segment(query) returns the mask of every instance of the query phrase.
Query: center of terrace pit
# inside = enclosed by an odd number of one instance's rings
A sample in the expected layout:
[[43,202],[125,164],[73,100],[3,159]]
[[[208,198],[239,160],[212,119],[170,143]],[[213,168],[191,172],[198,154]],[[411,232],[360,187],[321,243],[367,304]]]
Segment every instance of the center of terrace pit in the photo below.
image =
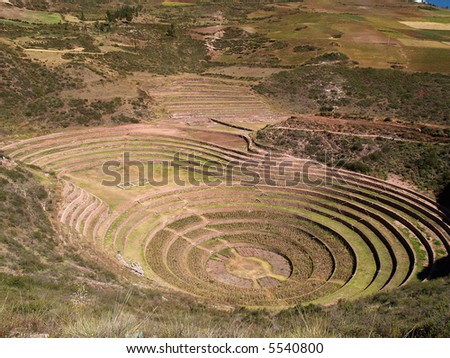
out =
[[267,249],[249,246],[241,246],[236,248],[227,248],[213,254],[209,259],[207,263],[207,270],[210,275],[223,283],[243,287],[263,288],[267,287],[276,286],[286,281],[291,274],[291,264],[289,260],[281,255]]

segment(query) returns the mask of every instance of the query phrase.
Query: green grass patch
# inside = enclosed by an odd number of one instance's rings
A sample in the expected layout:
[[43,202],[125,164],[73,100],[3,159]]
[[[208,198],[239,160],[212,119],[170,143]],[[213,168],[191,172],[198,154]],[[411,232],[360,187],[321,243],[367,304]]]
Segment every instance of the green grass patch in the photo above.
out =
[[164,0],[162,4],[164,6],[173,7],[188,6],[192,6],[196,4],[193,2],[188,2],[170,1]]
[[32,22],[36,22],[48,24],[57,24],[64,21],[61,15],[57,13],[43,13],[33,12],[35,13],[30,13],[28,17],[28,21]]

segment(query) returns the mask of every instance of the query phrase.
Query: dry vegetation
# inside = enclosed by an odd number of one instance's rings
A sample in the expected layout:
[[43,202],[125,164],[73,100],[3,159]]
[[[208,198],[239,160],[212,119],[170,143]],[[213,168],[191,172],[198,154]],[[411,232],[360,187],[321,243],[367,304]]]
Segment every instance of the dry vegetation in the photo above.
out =
[[438,198],[443,192],[450,181],[448,127],[444,126],[438,126],[394,124],[387,122],[344,120],[315,117],[302,118],[294,118],[266,127],[257,132],[256,139],[266,145],[271,145],[297,156],[311,158],[335,167],[341,167],[358,172],[379,177],[388,180],[393,174],[402,177],[405,182],[413,183],[416,187],[432,193]]
[[450,76],[426,73],[408,73],[400,71],[360,68],[350,68],[346,66],[304,66],[291,71],[281,72],[272,76],[256,87],[257,91],[270,97],[276,105],[298,113],[315,113],[336,118],[349,118],[366,119],[379,118],[388,120],[395,118],[405,121],[416,122],[425,122],[437,124],[448,124],[449,120],[450,106],[448,95],[450,91]]

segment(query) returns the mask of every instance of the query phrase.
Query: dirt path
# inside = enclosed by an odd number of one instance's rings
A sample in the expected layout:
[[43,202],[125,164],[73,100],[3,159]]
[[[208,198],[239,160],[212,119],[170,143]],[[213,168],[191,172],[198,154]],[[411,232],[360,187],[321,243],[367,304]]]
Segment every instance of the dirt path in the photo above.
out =
[[363,138],[380,138],[397,141],[408,142],[418,143],[422,143],[423,141],[409,139],[405,139],[401,138],[382,135],[370,134],[359,134],[348,132],[341,132],[318,129],[311,129],[295,128],[280,126],[276,126],[278,127],[272,127],[275,129],[279,129],[295,131],[312,132],[330,133],[331,134],[347,136],[351,136]]
[[48,49],[28,48],[21,48],[26,52],[42,52],[47,53],[68,54],[73,54],[94,55],[104,55],[104,53],[98,52],[86,52],[85,53],[84,48],[77,48],[69,50],[62,50]]

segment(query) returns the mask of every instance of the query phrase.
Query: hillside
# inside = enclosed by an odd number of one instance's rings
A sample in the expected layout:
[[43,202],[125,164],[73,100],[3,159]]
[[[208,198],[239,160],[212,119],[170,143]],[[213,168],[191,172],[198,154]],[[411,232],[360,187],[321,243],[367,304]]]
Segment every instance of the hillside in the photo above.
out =
[[401,71],[359,68],[335,65],[305,66],[291,71],[284,71],[273,75],[256,87],[257,91],[270,97],[276,105],[287,109],[294,113],[314,113],[335,118],[379,119],[388,121],[393,119],[397,119],[405,122],[413,122],[437,124],[449,124],[450,104],[447,97],[450,92],[450,77],[446,75],[423,73],[408,73]]

